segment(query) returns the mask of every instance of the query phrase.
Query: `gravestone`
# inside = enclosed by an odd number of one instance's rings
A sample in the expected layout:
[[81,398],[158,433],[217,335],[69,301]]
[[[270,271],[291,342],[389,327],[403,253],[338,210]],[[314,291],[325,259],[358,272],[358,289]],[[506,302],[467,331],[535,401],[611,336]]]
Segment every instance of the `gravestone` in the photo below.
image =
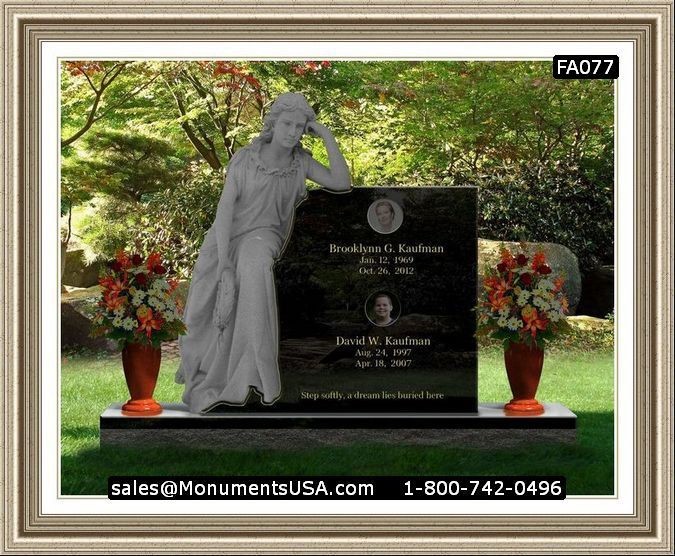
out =
[[478,404],[476,323],[474,310],[477,294],[476,188],[428,188],[364,188],[341,194],[313,190],[297,209],[292,233],[274,268],[280,325],[279,361],[282,395],[274,404],[249,403],[243,407],[222,405],[205,415],[192,415],[184,404],[163,404],[165,411],[156,417],[124,417],[116,403],[100,416],[102,445],[172,445],[291,449],[319,445],[372,441],[411,444],[460,444],[492,447],[544,441],[574,442],[577,416],[558,404],[547,404],[544,416],[506,416],[501,404]]
[[[298,208],[292,233],[275,267],[280,326],[280,367],[282,395],[272,406],[257,405],[254,410],[280,412],[361,412],[469,413],[477,411],[477,368],[474,307],[476,302],[477,260],[476,188],[364,188],[341,194],[313,190]],[[222,408],[230,413],[236,408]],[[251,411],[250,405],[241,411]]]

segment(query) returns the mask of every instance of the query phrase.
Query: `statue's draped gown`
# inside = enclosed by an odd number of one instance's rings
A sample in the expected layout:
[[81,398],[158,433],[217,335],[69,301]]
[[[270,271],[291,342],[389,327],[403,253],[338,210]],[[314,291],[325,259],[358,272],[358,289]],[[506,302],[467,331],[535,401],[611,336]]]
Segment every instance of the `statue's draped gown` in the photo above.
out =
[[291,166],[281,169],[267,169],[260,159],[260,141],[238,150],[228,165],[223,196],[228,188],[235,188],[236,196],[230,230],[229,258],[233,265],[234,295],[231,313],[226,327],[222,330],[213,322],[219,284],[217,231],[224,221],[220,203],[215,221],[207,233],[194,268],[184,313],[187,334],[179,339],[181,362],[176,375],[176,382],[185,384],[183,399],[193,413],[205,412],[222,403],[240,405],[245,403],[253,386],[261,396],[264,403],[271,404],[282,394],[278,362],[278,320],[273,269],[274,260],[279,256],[292,226],[296,206],[306,195],[305,181],[311,155],[300,147],[294,148]]

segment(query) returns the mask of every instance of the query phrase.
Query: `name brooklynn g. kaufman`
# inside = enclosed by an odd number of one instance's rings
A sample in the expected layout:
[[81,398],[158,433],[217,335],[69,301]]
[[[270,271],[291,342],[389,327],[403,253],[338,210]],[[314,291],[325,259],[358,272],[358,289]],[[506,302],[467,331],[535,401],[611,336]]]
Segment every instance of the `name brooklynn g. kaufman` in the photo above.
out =
[[440,254],[444,253],[444,245],[429,245],[421,243],[415,244],[400,243],[396,244],[389,243],[382,245],[369,245],[361,243],[343,244],[329,243],[329,253],[358,254],[369,254],[392,253],[406,254],[425,253],[436,253]]

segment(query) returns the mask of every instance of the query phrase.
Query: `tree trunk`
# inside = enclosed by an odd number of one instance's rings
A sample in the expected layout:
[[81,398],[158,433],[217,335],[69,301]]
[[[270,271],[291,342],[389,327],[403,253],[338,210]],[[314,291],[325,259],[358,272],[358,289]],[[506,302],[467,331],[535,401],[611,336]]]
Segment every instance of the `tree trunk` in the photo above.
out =
[[60,271],[61,281],[61,292],[63,293],[67,291],[63,283],[63,277],[65,269],[66,261],[67,250],[72,233],[72,202],[68,202],[68,217],[67,230],[65,239],[61,239],[61,267]]
[[65,269],[66,257],[67,249],[68,245],[68,241],[61,241],[60,249],[61,259],[60,271],[61,281],[61,292],[64,293],[67,291],[63,283],[63,277]]

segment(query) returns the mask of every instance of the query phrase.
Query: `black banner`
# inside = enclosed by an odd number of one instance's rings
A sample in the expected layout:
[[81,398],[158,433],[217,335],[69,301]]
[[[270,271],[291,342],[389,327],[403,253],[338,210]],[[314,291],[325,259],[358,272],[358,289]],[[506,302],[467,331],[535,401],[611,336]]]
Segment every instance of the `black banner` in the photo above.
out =
[[557,55],[553,57],[552,74],[555,79],[617,79],[619,76],[619,57],[615,55]]
[[309,476],[289,476],[203,477],[191,476],[169,477],[136,476],[132,477],[110,477],[108,481],[108,499],[115,500],[242,500],[267,499],[377,499],[384,500],[429,499],[486,500],[494,499],[511,500],[561,500],[566,498],[566,479],[560,476],[501,476],[413,477],[391,476],[387,477]]

